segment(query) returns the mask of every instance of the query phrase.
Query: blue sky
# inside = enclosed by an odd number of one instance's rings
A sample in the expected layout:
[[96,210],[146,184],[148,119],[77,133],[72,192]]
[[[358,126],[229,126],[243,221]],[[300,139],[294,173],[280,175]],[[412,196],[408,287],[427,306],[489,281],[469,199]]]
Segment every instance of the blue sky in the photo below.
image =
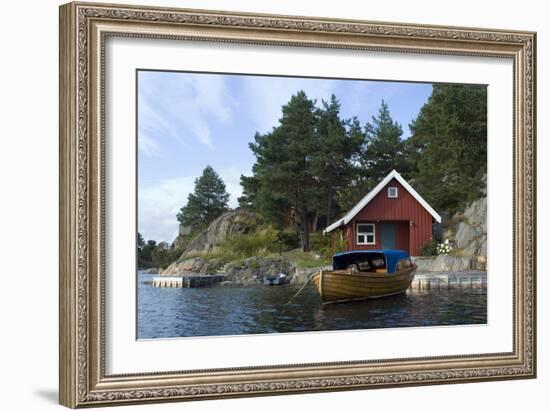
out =
[[432,84],[352,80],[314,79],[306,78],[148,71],[138,71],[138,229],[145,238],[170,242],[176,237],[178,226],[176,215],[180,207],[186,203],[187,195],[193,191],[194,182],[206,165],[211,165],[222,177],[231,196],[230,206],[235,207],[241,191],[239,180],[241,174],[250,175],[254,159],[248,147],[257,131],[261,133],[268,131],[278,124],[282,106],[300,89],[320,105],[322,99],[328,100],[333,92],[340,101],[342,118],[358,117],[363,125],[376,115],[382,99],[387,102],[392,116],[403,128],[405,139],[411,134],[408,125],[415,117],[431,93]]

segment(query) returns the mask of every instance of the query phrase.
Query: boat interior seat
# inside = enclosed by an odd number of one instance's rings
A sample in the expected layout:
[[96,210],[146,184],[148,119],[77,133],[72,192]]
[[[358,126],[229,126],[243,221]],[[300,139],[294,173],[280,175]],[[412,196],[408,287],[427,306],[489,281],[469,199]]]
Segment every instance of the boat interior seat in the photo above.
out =
[[349,268],[353,271],[372,273],[386,273],[387,271],[385,267],[385,266],[380,267],[380,264],[372,264],[372,262],[366,261],[362,261],[364,262],[359,262],[352,264],[347,268]]

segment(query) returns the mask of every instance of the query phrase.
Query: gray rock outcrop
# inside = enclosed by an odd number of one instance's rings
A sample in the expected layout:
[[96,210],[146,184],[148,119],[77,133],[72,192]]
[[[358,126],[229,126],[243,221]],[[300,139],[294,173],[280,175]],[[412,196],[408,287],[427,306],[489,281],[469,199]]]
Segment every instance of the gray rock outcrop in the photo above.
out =
[[227,280],[239,284],[246,285],[262,283],[264,278],[272,276],[281,273],[285,274],[289,277],[294,271],[294,266],[286,258],[256,257],[251,257],[246,259],[229,263],[224,266],[223,270]]
[[463,255],[470,256],[487,255],[487,198],[485,197],[475,201],[466,208],[463,213],[458,214],[454,217],[458,222],[454,236],[455,242],[455,246],[461,249]]
[[243,234],[247,234],[253,231],[258,223],[256,214],[245,210],[238,209],[226,212],[221,215],[208,226],[208,228],[194,238],[187,246],[182,253],[180,260],[187,258],[187,256],[208,253],[214,251],[216,247],[224,242],[229,236]]
[[467,271],[471,269],[475,266],[475,258],[467,256],[440,255],[436,257],[412,257],[412,261],[417,265],[417,272],[456,272]]
[[[291,285],[301,285],[308,281],[311,275],[319,271],[321,268],[296,268],[290,282]],[[322,267],[323,270],[329,270],[333,267],[329,266],[325,266],[327,267]]]
[[192,257],[185,259],[181,259],[171,264],[165,269],[160,272],[160,276],[169,276],[191,274],[191,273],[200,274],[213,274],[219,272],[225,263],[220,259],[207,259],[200,257]]
[[215,251],[218,246],[231,236],[242,234],[247,234],[255,230],[258,222],[256,214],[245,210],[238,209],[225,212],[210,224],[207,229],[200,233],[187,244],[177,261],[171,264],[165,269],[161,271],[160,275],[180,275],[192,272],[201,274],[218,272],[223,269],[224,261],[206,256]]

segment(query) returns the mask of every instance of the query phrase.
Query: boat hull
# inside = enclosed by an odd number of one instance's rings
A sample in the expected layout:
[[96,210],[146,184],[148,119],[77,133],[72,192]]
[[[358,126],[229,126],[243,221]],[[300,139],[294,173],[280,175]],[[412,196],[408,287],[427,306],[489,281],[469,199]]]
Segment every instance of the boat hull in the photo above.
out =
[[415,274],[416,266],[412,266],[392,274],[382,273],[368,273],[346,270],[321,271],[314,276],[313,282],[321,297],[323,303],[342,302],[384,297],[404,292],[410,286]]

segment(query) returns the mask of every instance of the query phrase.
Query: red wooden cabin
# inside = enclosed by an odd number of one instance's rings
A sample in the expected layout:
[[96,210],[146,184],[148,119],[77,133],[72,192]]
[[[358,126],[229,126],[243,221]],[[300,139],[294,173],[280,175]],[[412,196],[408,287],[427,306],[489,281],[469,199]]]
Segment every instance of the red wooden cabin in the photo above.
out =
[[421,246],[432,241],[432,223],[441,222],[441,217],[403,178],[397,171],[393,170],[371,191],[362,199],[343,217],[326,228],[324,234],[338,229],[342,230],[346,240],[348,251],[355,250],[384,249],[400,249],[408,251],[410,255],[420,255]]

